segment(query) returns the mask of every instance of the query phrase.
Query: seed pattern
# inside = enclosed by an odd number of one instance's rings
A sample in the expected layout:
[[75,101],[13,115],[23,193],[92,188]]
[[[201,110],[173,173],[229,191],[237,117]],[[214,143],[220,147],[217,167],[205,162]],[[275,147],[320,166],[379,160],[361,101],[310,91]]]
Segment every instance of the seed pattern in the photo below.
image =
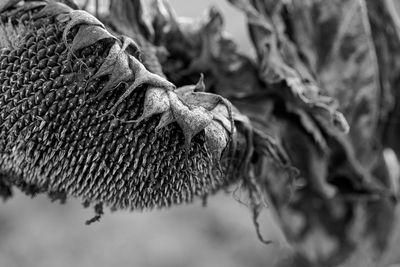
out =
[[[157,114],[135,122],[125,123],[137,120],[143,114],[147,85],[142,84],[128,96],[120,98],[130,85],[122,82],[112,90],[103,90],[111,78],[107,75],[96,77],[96,73],[104,63],[116,40],[103,39],[72,53],[63,39],[69,21],[55,16],[36,16],[43,6],[38,5],[28,10],[3,12],[0,18],[3,24],[11,23],[25,25],[27,30],[21,38],[17,47],[3,47],[0,51],[0,167],[1,179],[20,188],[28,193],[48,192],[52,197],[61,198],[70,195],[80,198],[86,203],[103,203],[113,209],[147,209],[192,201],[195,196],[203,197],[229,183],[220,170],[220,163],[214,159],[207,143],[205,132],[201,131],[192,138],[189,147],[185,139],[185,135],[177,121],[158,129],[162,114]],[[71,44],[79,29],[78,25],[68,29],[67,43]],[[97,97],[100,92],[105,92],[101,97]],[[112,107],[113,113],[107,114]]]

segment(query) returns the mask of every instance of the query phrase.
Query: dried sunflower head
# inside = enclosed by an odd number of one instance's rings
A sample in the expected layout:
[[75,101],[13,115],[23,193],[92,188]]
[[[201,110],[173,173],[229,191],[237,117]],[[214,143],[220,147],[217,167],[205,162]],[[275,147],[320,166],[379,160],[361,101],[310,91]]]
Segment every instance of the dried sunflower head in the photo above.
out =
[[177,88],[165,79],[147,70],[141,61],[141,47],[129,38],[112,35],[99,20],[84,11],[76,10],[64,4],[51,1],[10,1],[0,6],[1,49],[0,54],[0,186],[2,195],[9,195],[9,187],[15,185],[30,194],[45,192],[56,198],[64,198],[69,195],[80,198],[86,203],[103,203],[114,209],[149,209],[192,201],[196,197],[202,198],[234,181],[241,166],[241,157],[246,157],[246,138],[237,135],[234,120],[243,120],[226,99],[209,93],[202,92],[202,84]]

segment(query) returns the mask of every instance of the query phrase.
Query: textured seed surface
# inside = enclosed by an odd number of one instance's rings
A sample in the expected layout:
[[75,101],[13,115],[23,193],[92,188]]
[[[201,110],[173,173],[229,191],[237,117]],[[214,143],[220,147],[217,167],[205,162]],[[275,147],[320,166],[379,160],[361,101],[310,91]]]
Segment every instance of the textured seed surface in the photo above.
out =
[[[155,115],[138,122],[125,123],[139,118],[143,111],[146,83],[134,91],[117,106],[112,114],[107,114],[129,86],[122,82],[112,90],[108,90],[101,98],[97,97],[109,80],[109,75],[91,79],[103,64],[113,44],[110,40],[101,40],[72,53],[62,39],[68,20],[64,22],[56,16],[47,16],[33,21],[32,16],[40,11],[40,7],[22,13],[4,12],[0,20],[3,25],[23,25],[28,29],[10,47],[3,43],[0,52],[0,167],[1,178],[6,185],[16,185],[28,193],[46,192],[57,198],[63,198],[69,194],[89,203],[103,203],[112,208],[144,209],[165,206],[190,201],[196,196],[203,197],[227,183],[219,170],[218,163],[213,159],[203,130],[192,138],[189,148],[185,148],[185,135],[176,121],[156,131],[161,115]],[[79,27],[68,28],[67,43],[71,45]]]

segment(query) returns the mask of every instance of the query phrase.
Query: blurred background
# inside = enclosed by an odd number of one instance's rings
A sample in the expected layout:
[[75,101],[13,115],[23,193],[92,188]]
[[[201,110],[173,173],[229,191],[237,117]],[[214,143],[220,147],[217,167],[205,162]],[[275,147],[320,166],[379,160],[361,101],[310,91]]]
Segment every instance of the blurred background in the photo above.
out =
[[152,267],[227,266],[231,267],[242,266],[272,266],[277,254],[285,255],[287,248],[278,229],[270,222],[270,215],[266,211],[260,218],[264,238],[274,240],[273,244],[265,245],[257,239],[249,209],[235,201],[231,195],[220,194],[214,197],[210,197],[207,207],[203,208],[200,202],[167,210],[148,212],[106,212],[100,221],[88,226],[84,222],[94,216],[93,209],[84,209],[78,201],[69,200],[66,204],[51,203],[47,197],[41,196],[32,199],[19,192],[6,203],[0,203],[0,267],[28,266],[32,267],[85,266],[147,266]]

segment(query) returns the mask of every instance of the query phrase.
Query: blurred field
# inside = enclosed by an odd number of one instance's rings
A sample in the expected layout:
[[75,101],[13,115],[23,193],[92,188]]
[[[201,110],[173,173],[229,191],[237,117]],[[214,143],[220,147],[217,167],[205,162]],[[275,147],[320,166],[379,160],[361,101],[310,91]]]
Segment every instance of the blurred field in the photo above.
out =
[[257,239],[249,210],[244,206],[233,200],[231,196],[222,194],[209,199],[208,207],[203,208],[200,203],[178,207],[168,210],[142,213],[118,212],[113,213],[107,212],[100,222],[87,226],[83,222],[93,216],[93,211],[82,207],[78,201],[70,201],[65,205],[51,202],[43,196],[32,199],[20,193],[6,203],[0,203],[0,267],[30,266],[34,267],[101,266],[147,266],[151,267],[166,266],[177,267],[182,266],[270,266],[276,255],[286,250],[284,243],[278,241],[280,237],[279,230],[269,223],[269,214],[262,215],[263,232],[264,236],[275,241],[272,245],[265,246]]

